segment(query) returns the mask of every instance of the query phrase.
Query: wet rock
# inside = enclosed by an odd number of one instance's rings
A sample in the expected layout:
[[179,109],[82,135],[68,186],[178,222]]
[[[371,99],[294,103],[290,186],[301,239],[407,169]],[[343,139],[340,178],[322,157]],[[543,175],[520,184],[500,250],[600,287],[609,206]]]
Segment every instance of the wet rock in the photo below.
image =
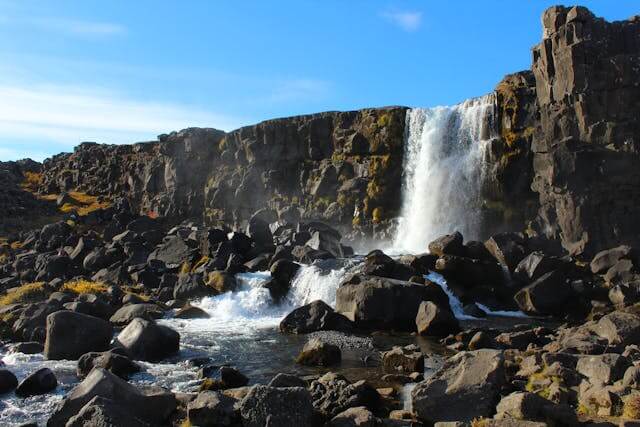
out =
[[13,373],[6,369],[0,369],[0,395],[13,391],[18,385],[18,381],[16,377]]
[[35,354],[44,352],[44,347],[42,343],[38,342],[21,342],[16,344],[12,346],[11,351],[13,352],[27,354]]
[[[447,421],[470,421],[478,417],[487,417],[492,414],[501,388],[505,384],[504,367],[504,357],[502,351],[492,350],[479,350],[468,352],[462,352],[448,359],[440,369],[430,378],[418,384],[412,392],[412,402],[415,413],[419,418],[430,422]],[[468,404],[473,401],[473,405]]]
[[307,226],[307,230],[311,234],[311,238],[306,243],[307,246],[315,250],[325,251],[331,254],[333,257],[340,258],[344,257],[344,253],[341,244],[340,245],[341,236],[339,232],[326,224],[317,222],[313,222]]
[[286,284],[287,289],[298,271],[300,267],[300,265],[289,260],[285,259],[280,259],[273,263],[270,268],[271,273],[271,277],[275,280],[282,283],[282,284]]
[[136,318],[124,329],[120,333],[115,340],[115,344],[123,348],[134,360],[155,361],[159,361],[178,352],[179,350],[180,335],[175,331],[167,326],[159,325],[152,321]]
[[206,285],[211,288],[215,290],[218,294],[229,292],[233,292],[237,288],[237,284],[234,276],[226,272],[220,271],[213,271],[207,276]]
[[341,351],[337,346],[326,343],[316,338],[317,339],[312,339],[306,343],[301,352],[296,359],[296,362],[303,365],[314,366],[330,366],[340,363],[341,359]]
[[396,373],[404,373],[409,374],[413,372],[424,372],[424,356],[416,346],[411,346],[403,347],[395,346],[392,350],[382,353],[382,364],[385,372]]
[[181,274],[178,278],[178,282],[174,288],[173,298],[177,300],[187,300],[200,299],[209,296],[213,296],[217,295],[217,291],[211,287],[206,285],[203,275],[199,273],[193,274]]
[[299,387],[306,388],[308,384],[303,380],[297,376],[283,373],[279,373],[269,382],[268,386],[273,387]]
[[273,248],[273,236],[267,222],[258,217],[254,216],[250,220],[247,229],[247,234],[252,238],[258,248]]
[[257,385],[252,387],[250,391],[239,404],[239,409],[244,427],[262,427],[268,425],[309,427],[313,426],[313,407],[311,397],[308,391],[303,388],[279,388]]
[[352,384],[343,376],[333,373],[327,373],[311,384],[309,388],[312,398],[314,408],[326,417],[330,419],[350,408],[363,406],[372,411],[376,411],[380,402],[380,396],[376,390],[365,381],[359,381]]
[[614,248],[601,251],[596,254],[590,264],[591,271],[595,274],[600,274],[604,273],[612,267],[619,261],[623,259],[632,259],[635,254],[632,248],[626,245],[622,245]]
[[283,319],[280,324],[280,331],[286,333],[302,334],[324,330],[347,331],[354,329],[351,321],[344,316],[336,312],[328,305],[319,299],[294,310]]
[[337,415],[326,424],[326,426],[335,427],[376,427],[378,424],[376,418],[371,411],[364,407],[353,407],[355,408],[350,408],[343,412]]
[[64,359],[75,360],[87,352],[108,350],[114,332],[110,323],[102,319],[69,311],[59,311],[48,315],[46,325],[46,338],[44,346],[44,357],[51,360],[59,360]]
[[514,298],[520,309],[528,314],[540,315],[557,313],[565,309],[565,303],[571,295],[571,288],[566,282],[566,274],[560,270],[555,270],[545,274],[531,284],[523,288],[516,294]]
[[117,403],[113,400],[96,396],[83,406],[79,413],[68,420],[65,427],[82,427],[109,426],[146,427],[150,427],[150,425],[131,415],[127,407]]
[[152,425],[162,425],[176,408],[176,401],[173,394],[164,392],[145,394],[117,376],[101,368],[96,368],[61,401],[53,412],[46,424],[50,427],[64,427],[69,419],[78,414],[80,410],[96,396],[111,400],[117,405],[122,407],[130,417],[135,418]]
[[463,237],[461,233],[457,232],[451,234],[442,236],[435,240],[429,243],[428,248],[430,253],[439,256],[447,255],[462,256],[466,256],[466,249],[463,244]]
[[435,268],[437,272],[441,274],[447,279],[468,288],[473,288],[481,285],[496,284],[500,284],[504,282],[504,275],[502,269],[499,264],[494,261],[485,261],[451,255],[443,255],[436,261]]
[[379,250],[374,250],[367,254],[364,261],[364,265],[362,269],[362,274],[399,280],[408,281],[413,277],[418,275],[418,272],[411,266],[397,261],[385,254]]
[[424,301],[432,301],[442,307],[448,307],[448,299],[440,287],[434,284],[424,285],[371,276],[355,276],[338,288],[336,295],[336,311],[355,323],[358,327],[378,329],[384,329],[391,328],[411,331],[415,330],[415,321],[419,306]]
[[247,377],[237,370],[238,369],[224,366],[220,368],[220,378],[227,388],[234,388],[243,387],[247,385],[249,381]]
[[55,374],[48,368],[41,368],[28,376],[22,381],[20,383],[14,391],[17,396],[25,398],[30,396],[46,394],[56,389],[58,383]]
[[147,320],[153,320],[163,318],[164,312],[158,305],[149,303],[140,303],[138,304],[132,304],[126,305],[117,310],[110,318],[110,322],[115,325],[122,326],[129,324],[132,321],[137,318],[141,318]]
[[466,315],[471,316],[477,318],[483,318],[487,317],[487,313],[479,307],[476,303],[471,303],[473,304],[468,304],[463,307],[463,313]]
[[174,316],[175,318],[184,319],[202,319],[210,317],[208,313],[202,309],[198,307],[188,305],[178,310]]
[[415,321],[418,333],[422,335],[444,337],[450,334],[458,332],[460,328],[458,321],[448,307],[444,309],[432,302],[428,301],[420,303]]
[[610,384],[622,378],[626,370],[630,364],[625,358],[617,354],[611,353],[601,355],[585,356],[578,359],[576,371],[588,378],[592,384]]
[[188,403],[187,408],[187,412],[188,418],[191,424],[197,426],[232,426],[237,425],[239,417],[234,407],[237,401],[234,399],[219,392],[205,391],[198,394],[195,400]]
[[102,368],[126,380],[132,374],[139,372],[141,369],[139,365],[132,361],[125,355],[120,353],[118,349],[105,352],[92,352],[84,354],[78,359],[77,368],[77,375],[82,378],[87,376],[93,368]]

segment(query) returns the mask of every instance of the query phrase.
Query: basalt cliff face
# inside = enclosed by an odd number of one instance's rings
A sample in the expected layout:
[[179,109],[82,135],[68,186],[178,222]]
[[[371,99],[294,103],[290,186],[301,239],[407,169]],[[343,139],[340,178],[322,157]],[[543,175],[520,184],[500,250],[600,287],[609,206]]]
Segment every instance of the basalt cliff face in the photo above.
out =
[[[635,218],[640,212],[639,124],[640,98],[640,18],[609,23],[581,7],[552,7],[543,14],[544,40],[533,48],[533,69],[506,76],[495,88],[496,105],[491,125],[495,133],[483,166],[487,170],[483,184],[486,235],[499,231],[524,231],[558,240],[569,253],[592,255],[595,251],[621,243],[636,245],[640,236]],[[190,129],[159,136],[159,141],[122,146],[82,144],[72,153],[57,156],[43,163],[43,193],[55,194],[75,190],[111,198],[125,194],[137,211],[182,219],[188,218],[240,227],[256,214],[270,221],[327,220],[355,237],[388,238],[400,210],[407,107],[390,107],[346,112],[331,112],[266,121],[227,133],[211,129]]]

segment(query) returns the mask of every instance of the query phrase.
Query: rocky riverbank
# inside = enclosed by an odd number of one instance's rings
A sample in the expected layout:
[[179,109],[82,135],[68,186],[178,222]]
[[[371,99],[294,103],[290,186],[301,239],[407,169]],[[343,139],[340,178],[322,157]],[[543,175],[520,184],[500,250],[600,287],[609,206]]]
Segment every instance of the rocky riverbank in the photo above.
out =
[[640,275],[637,193],[640,19],[609,23],[580,8],[553,7],[543,14],[544,41],[533,49],[533,70],[508,76],[498,85],[486,117],[483,173],[472,215],[480,219],[474,237],[456,231],[422,242],[420,253],[404,254],[391,244],[401,212],[407,125],[405,106],[327,113],[273,120],[230,132],[193,128],[160,136],[157,141],[118,147],[87,143],[39,164],[29,161],[0,163],[0,338],[0,422],[11,426],[31,422],[54,426],[490,426],[635,425],[640,417]]

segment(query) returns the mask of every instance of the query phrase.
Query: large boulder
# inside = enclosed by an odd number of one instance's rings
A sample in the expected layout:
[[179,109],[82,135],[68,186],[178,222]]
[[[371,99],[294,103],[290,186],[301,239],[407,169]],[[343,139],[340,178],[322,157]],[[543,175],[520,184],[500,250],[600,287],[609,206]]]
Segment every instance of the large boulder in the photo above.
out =
[[468,288],[472,288],[481,285],[489,285],[494,286],[504,283],[504,277],[503,271],[499,264],[494,261],[489,261],[474,259],[452,255],[443,255],[435,262],[435,270],[449,280]]
[[341,359],[341,351],[337,346],[324,342],[318,338],[314,338],[307,342],[303,348],[302,352],[297,357],[296,362],[303,365],[312,366],[330,366],[340,363]]
[[475,418],[482,417],[488,417],[492,415],[500,394],[500,389],[505,383],[504,356],[501,351],[484,349],[470,352],[461,352],[448,359],[440,369],[430,378],[418,384],[412,392],[412,403],[415,414],[421,419],[433,423],[443,421],[471,421]]
[[330,419],[336,416],[340,413],[350,408],[363,406],[373,411],[376,411],[380,402],[380,396],[376,389],[364,380],[353,383],[349,382],[344,376],[333,373],[327,373],[317,380],[313,381],[309,388],[312,396],[313,404],[314,408],[327,418]]
[[559,258],[547,255],[541,251],[537,251],[529,254],[518,264],[515,270],[514,277],[521,282],[526,284],[534,281],[538,279],[543,275],[552,271],[558,268],[562,265],[562,260]]
[[124,329],[120,332],[115,341],[116,344],[126,350],[127,354],[136,360],[153,361],[159,361],[178,352],[179,351],[180,335],[172,329],[163,325],[159,325],[152,321],[136,318]]
[[176,408],[176,400],[173,394],[164,392],[153,392],[149,394],[145,394],[117,376],[101,368],[96,368],[61,401],[53,412],[47,423],[47,427],[64,427],[70,418],[78,414],[84,406],[97,396],[110,400],[125,410],[131,417],[153,425],[162,425]]
[[601,385],[611,384],[624,376],[626,370],[630,365],[629,361],[624,357],[618,354],[612,353],[606,353],[601,355],[590,355],[579,358],[576,365],[576,371],[586,377],[593,384],[603,384]]
[[178,236],[170,236],[149,255],[148,260],[149,262],[160,261],[164,263],[168,266],[174,266],[176,267],[182,264],[182,263],[191,259],[196,251],[186,244],[182,238]]
[[353,325],[351,321],[344,316],[334,311],[331,307],[321,300],[317,300],[294,310],[283,319],[280,324],[280,331],[287,333],[302,334],[324,330],[347,331],[353,329]]
[[137,427],[151,427],[148,423],[141,420],[131,415],[126,407],[111,400],[100,396],[96,396],[83,406],[79,413],[68,420],[65,427],[114,427],[118,426]]
[[424,285],[384,278],[369,276],[355,276],[339,287],[336,293],[336,311],[342,314],[355,323],[357,327],[384,329],[389,328],[412,331],[416,328],[415,321],[419,306],[424,301],[432,301],[442,307],[448,307],[448,298],[439,286],[431,283]]
[[499,233],[486,240],[484,245],[497,261],[512,272],[513,272],[520,261],[525,257],[526,253],[524,238],[519,233]]
[[608,340],[609,345],[622,347],[640,342],[640,317],[633,314],[619,311],[615,311],[604,316],[597,322],[593,329],[599,336]]
[[566,308],[565,303],[572,293],[571,287],[566,281],[566,275],[561,269],[557,269],[543,275],[531,284],[523,288],[516,294],[514,298],[520,309],[528,314],[541,315],[554,314],[562,311]]
[[200,299],[204,297],[217,295],[219,293],[213,288],[206,285],[204,277],[202,273],[194,273],[192,274],[181,274],[178,279],[178,283],[175,285],[173,295],[174,299],[179,300],[185,300]]
[[378,420],[371,411],[364,407],[357,407],[353,408],[350,408],[343,412],[337,415],[326,424],[327,427],[376,427],[377,425],[381,425]]
[[456,333],[460,330],[460,326],[457,320],[449,308],[442,308],[430,301],[425,301],[420,304],[417,315],[415,320],[418,333],[424,335],[440,337],[444,337],[450,334]]
[[47,316],[45,345],[44,346],[44,354],[47,359],[54,360],[68,359],[75,360],[87,352],[96,351],[103,351],[108,349],[113,335],[113,329],[110,323],[102,319],[84,314],[68,311],[58,311]]
[[11,371],[4,369],[0,369],[0,394],[4,394],[14,390],[18,385],[18,381],[15,375]]
[[205,391],[198,394],[198,396],[187,405],[187,414],[191,425],[198,426],[235,426],[238,422],[238,415],[234,407],[237,401],[233,398],[225,395],[219,392],[209,391]]
[[138,304],[128,304],[123,306],[119,309],[111,316],[110,321],[112,323],[119,326],[123,326],[128,324],[136,318],[141,318],[147,320],[153,320],[162,318],[164,314],[164,310],[155,304],[149,303],[140,303]]
[[25,398],[30,396],[46,394],[56,389],[58,382],[54,373],[48,368],[41,368],[28,376],[23,380],[20,383],[14,391],[17,396]]
[[101,368],[106,370],[126,380],[132,374],[139,372],[141,369],[139,365],[134,362],[127,356],[119,353],[119,348],[105,352],[92,352],[84,354],[78,359],[77,368],[77,375],[82,378],[86,377],[94,368]]
[[601,251],[596,254],[590,264],[591,271],[595,274],[601,274],[606,272],[622,259],[632,260],[635,254],[631,246],[623,245],[617,247]]
[[279,388],[257,385],[252,387],[248,394],[244,397],[239,406],[243,427],[285,426],[311,427],[313,423],[313,408],[311,396],[305,388]]
[[466,256],[466,249],[463,244],[463,236],[459,231],[452,234],[442,236],[429,243],[428,248],[430,253],[439,256],[445,255]]
[[416,346],[410,345],[412,346],[402,347],[397,346],[388,351],[382,353],[382,365],[385,372],[396,374],[410,374],[414,372],[424,373],[424,356]]

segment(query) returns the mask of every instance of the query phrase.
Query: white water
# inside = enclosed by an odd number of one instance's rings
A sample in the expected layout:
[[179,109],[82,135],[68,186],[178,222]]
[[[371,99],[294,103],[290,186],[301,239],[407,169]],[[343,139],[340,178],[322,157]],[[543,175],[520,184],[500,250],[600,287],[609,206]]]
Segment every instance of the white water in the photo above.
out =
[[458,230],[468,239],[478,238],[480,219],[480,191],[484,173],[485,157],[490,135],[489,124],[494,111],[495,98],[492,94],[450,107],[420,108],[410,110],[407,114],[407,140],[405,146],[404,165],[403,202],[401,217],[393,246],[396,250],[415,253],[425,252],[430,241],[444,234]]

